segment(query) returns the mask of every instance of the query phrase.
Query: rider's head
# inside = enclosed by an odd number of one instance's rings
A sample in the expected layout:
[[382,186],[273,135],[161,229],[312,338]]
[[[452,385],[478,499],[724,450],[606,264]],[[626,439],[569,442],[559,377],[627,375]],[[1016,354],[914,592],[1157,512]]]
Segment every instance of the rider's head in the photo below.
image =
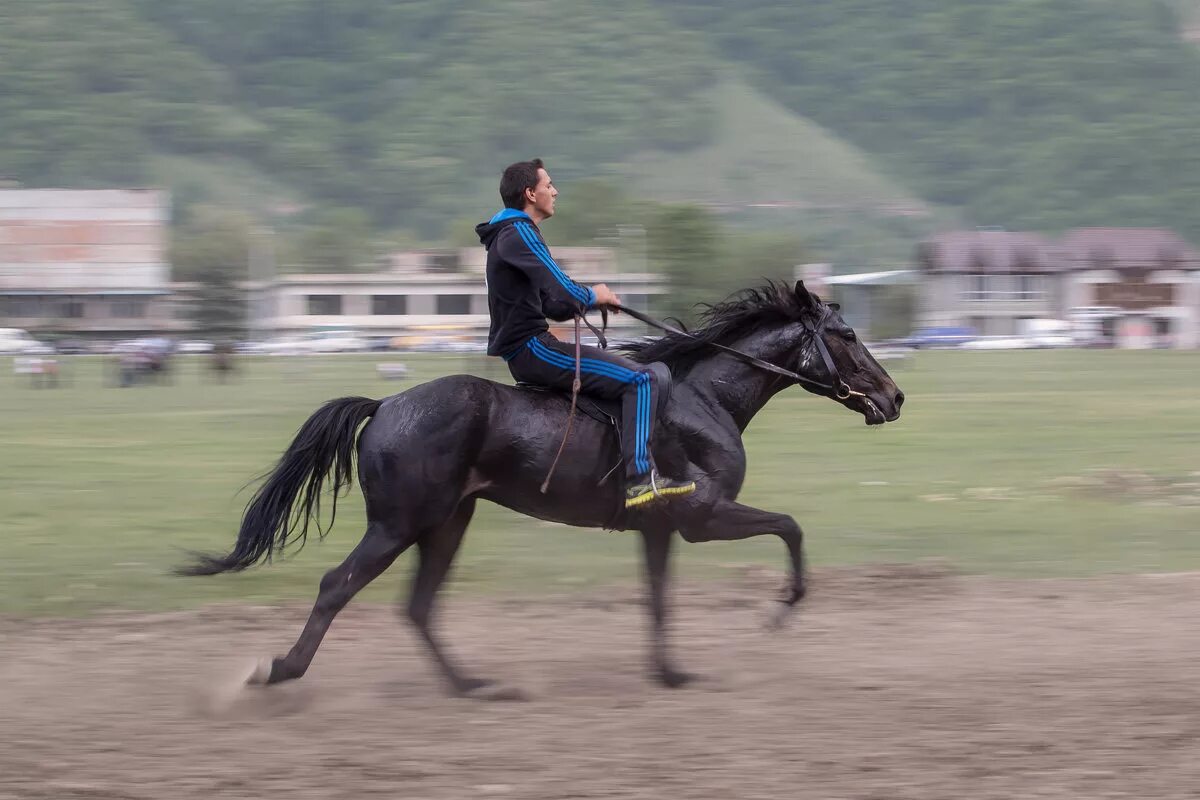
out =
[[527,161],[517,162],[506,167],[502,176],[499,189],[505,207],[524,211],[537,223],[554,215],[555,199],[558,193],[540,158]]

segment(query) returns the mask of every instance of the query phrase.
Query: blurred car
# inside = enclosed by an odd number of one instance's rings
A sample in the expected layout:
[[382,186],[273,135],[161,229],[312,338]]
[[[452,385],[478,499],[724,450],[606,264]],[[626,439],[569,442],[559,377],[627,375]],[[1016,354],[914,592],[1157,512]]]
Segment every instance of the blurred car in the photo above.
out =
[[1026,349],[1035,346],[1030,338],[1021,336],[995,336],[993,337],[982,337],[965,342],[960,345],[960,349],[977,350],[999,350]]
[[367,338],[367,349],[373,352],[380,352],[390,350],[392,345],[392,337],[386,336],[372,336]]
[[329,330],[327,331],[317,331],[305,334],[299,338],[300,349],[305,352],[316,353],[365,352],[368,348],[368,340],[354,331],[346,330]]
[[1080,344],[1071,334],[1042,334],[1037,336],[1031,337],[1031,346],[1037,348],[1056,348],[1075,347]]
[[214,349],[213,343],[205,341],[184,341],[179,344],[177,348],[177,352],[185,354],[198,354],[211,353]]
[[931,327],[919,329],[909,336],[895,342],[895,343],[915,349],[948,348],[960,347],[978,338],[977,332],[973,328],[965,327],[943,326],[945,327]]
[[87,340],[68,338],[54,341],[52,346],[57,354],[72,355],[86,354],[93,351]]
[[1029,347],[1038,348],[1048,348],[1071,347],[1078,345],[1074,335],[1075,327],[1071,321],[1047,318],[1032,318],[1020,320],[1018,324],[1018,334],[1029,340]]
[[238,352],[278,355],[295,355],[306,352],[303,346],[303,339],[299,336],[280,336],[261,342],[249,342],[241,343],[240,349],[236,348]]
[[55,352],[53,347],[39,341],[30,335],[27,331],[17,328],[0,328],[0,354],[13,355],[51,355]]

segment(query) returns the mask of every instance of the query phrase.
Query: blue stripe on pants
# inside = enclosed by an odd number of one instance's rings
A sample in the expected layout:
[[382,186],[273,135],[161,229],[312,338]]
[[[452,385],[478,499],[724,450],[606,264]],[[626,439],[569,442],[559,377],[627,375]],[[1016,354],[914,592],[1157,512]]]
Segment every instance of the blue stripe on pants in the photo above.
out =
[[649,416],[651,401],[649,373],[639,373],[637,407],[639,422],[637,442],[637,453],[635,457],[635,466],[642,474],[650,471],[648,456],[648,435],[651,420]]
[[[651,419],[651,381],[649,373],[636,371],[598,359],[580,358],[580,372],[610,378],[622,383],[635,385],[635,450],[632,455],[635,467],[641,475],[650,472],[648,452],[648,435]],[[528,343],[529,350],[536,358],[558,368],[574,370],[576,361],[571,357],[549,348],[536,339],[531,339]]]

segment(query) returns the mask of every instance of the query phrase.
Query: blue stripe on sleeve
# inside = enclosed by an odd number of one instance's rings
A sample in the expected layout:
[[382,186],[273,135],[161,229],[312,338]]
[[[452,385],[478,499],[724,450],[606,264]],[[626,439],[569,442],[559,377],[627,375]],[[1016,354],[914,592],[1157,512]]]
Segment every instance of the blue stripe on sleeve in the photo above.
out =
[[547,249],[527,223],[519,221],[513,224],[526,245],[534,254],[550,271],[555,278],[573,298],[589,307],[594,304],[594,293],[589,289],[585,289],[566,276],[552,258]]
[[582,302],[586,303],[589,296],[584,289],[568,277],[554,261],[545,245],[527,223],[517,221],[516,225],[525,242],[539,259],[549,268],[559,282],[574,297]]

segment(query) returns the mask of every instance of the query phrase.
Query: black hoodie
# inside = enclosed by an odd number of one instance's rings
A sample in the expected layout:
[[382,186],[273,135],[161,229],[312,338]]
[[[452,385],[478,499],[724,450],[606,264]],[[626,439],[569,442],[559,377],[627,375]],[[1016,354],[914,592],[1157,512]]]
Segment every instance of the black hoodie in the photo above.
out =
[[564,322],[595,305],[595,294],[590,288],[577,284],[555,263],[537,227],[523,211],[506,208],[487,222],[477,225],[475,229],[487,251],[486,276],[491,323],[487,353],[508,360],[530,339],[549,330],[546,318]]

